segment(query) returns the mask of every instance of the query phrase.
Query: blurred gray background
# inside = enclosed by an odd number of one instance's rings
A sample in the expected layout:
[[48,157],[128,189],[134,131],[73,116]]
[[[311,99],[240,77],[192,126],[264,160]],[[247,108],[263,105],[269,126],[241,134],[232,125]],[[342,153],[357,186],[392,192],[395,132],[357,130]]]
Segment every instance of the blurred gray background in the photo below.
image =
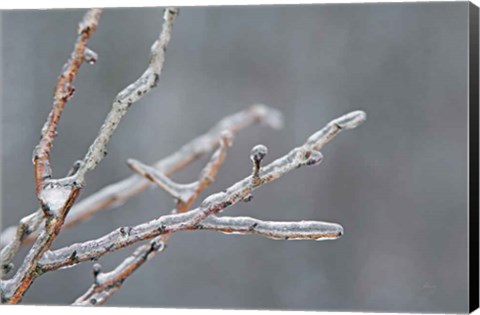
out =
[[[245,215],[274,220],[311,219],[342,223],[346,234],[338,241],[275,241],[256,236],[231,236],[209,232],[185,232],[174,235],[167,250],[132,275],[108,305],[210,308],[467,312],[467,52],[468,3],[365,4],[182,8],[177,20],[159,87],[132,108],[109,144],[109,155],[94,172],[88,175],[84,197],[104,186],[132,174],[124,162],[131,157],[151,164],[210,127],[219,119],[258,101],[281,110],[287,118],[285,128],[277,132],[258,125],[240,133],[217,180],[207,193],[216,192],[250,174],[249,150],[259,142],[269,146],[268,162],[290,150],[330,120],[351,110],[364,109],[369,119],[361,128],[343,133],[324,149],[325,161],[320,167],[300,169],[256,191],[254,201],[228,209],[228,215]],[[73,46],[78,23],[85,10],[3,11],[2,27],[3,79],[2,117],[3,227],[14,224],[37,207],[34,190],[31,154],[50,108],[55,81]],[[83,65],[76,83],[76,93],[63,114],[52,158],[55,175],[63,176],[75,160],[83,156],[97,132],[117,92],[137,78],[145,69],[150,46],[160,31],[162,8],[107,9],[89,46],[100,55],[96,66]],[[53,247],[98,237],[119,226],[138,224],[168,212],[174,202],[163,192],[154,188],[134,198],[118,209],[103,212],[85,224],[63,231]],[[70,304],[92,284],[91,262],[69,269],[47,274],[36,280],[23,302],[39,304]],[[172,177],[181,182],[194,181],[206,158]],[[105,270],[110,270],[134,248],[100,259]]]

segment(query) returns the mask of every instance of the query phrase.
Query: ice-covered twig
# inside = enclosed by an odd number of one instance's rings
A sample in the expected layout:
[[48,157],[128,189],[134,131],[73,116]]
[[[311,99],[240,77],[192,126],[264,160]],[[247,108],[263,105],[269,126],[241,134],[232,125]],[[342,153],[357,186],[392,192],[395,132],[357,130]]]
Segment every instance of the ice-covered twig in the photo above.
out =
[[163,67],[165,59],[165,53],[170,40],[173,24],[178,12],[178,8],[166,8],[164,14],[164,20],[161,33],[159,37],[154,43],[151,48],[149,64],[144,73],[133,83],[128,86],[117,95],[111,110],[108,114],[96,138],[88,150],[82,164],[79,168],[76,175],[78,182],[83,183],[86,172],[93,170],[105,156],[107,151],[107,145],[114,132],[132,104],[138,101],[155,87],[157,86]]
[[[177,8],[166,8],[164,16],[164,21],[159,38],[152,46],[149,64],[147,69],[141,77],[118,94],[111,110],[107,115],[98,135],[87,152],[83,161],[79,163],[71,176],[57,180],[50,179],[50,173],[44,171],[35,173],[41,175],[40,188],[37,187],[37,192],[45,218],[45,227],[40,234],[13,278],[2,283],[2,302],[12,304],[18,303],[35,278],[39,276],[39,267],[38,262],[42,256],[50,247],[53,241],[57,236],[71,207],[76,200],[84,183],[85,173],[94,169],[103,158],[106,152],[106,147],[113,133],[130,106],[135,102],[139,100],[157,84],[164,62],[166,48],[169,42],[173,23],[178,12]],[[88,23],[81,22],[80,27],[80,32],[90,32]],[[37,149],[34,158],[35,165],[42,160],[36,158],[38,151]],[[88,11],[86,16],[89,16],[91,11]],[[51,133],[56,133],[54,128]]]
[[[222,119],[206,133],[197,137],[181,147],[178,151],[156,162],[153,166],[167,176],[187,166],[195,160],[214,149],[219,143],[222,131],[227,130],[234,134],[256,123],[261,123],[273,128],[280,128],[283,123],[282,115],[278,110],[258,104]],[[75,204],[70,211],[63,228],[71,227],[87,220],[100,211],[123,204],[127,199],[144,191],[149,185],[149,181],[138,175],[133,175],[116,183],[111,184]],[[0,247],[4,248],[15,242],[22,243],[21,238],[15,238],[15,231],[21,228],[20,225],[7,228],[0,236]],[[31,219],[25,222],[28,226],[29,231],[35,231],[44,218],[40,209],[30,215]],[[33,241],[38,234],[34,233],[23,237],[26,243]]]
[[[303,145],[294,149],[261,169],[259,180],[253,181],[250,175],[224,191],[211,195],[205,199],[198,208],[185,213],[166,215],[152,221],[129,228],[127,234],[120,228],[100,238],[86,242],[74,244],[45,254],[41,261],[42,271],[53,270],[87,260],[98,258],[109,252],[124,248],[139,241],[151,239],[163,234],[173,233],[178,231],[195,229],[196,225],[209,216],[217,214],[226,208],[235,204],[249,196],[254,190],[263,185],[279,178],[289,172],[302,166],[320,164],[323,155],[316,149],[322,147],[326,142],[323,136],[316,137],[314,142],[312,137]],[[341,117],[351,117],[361,123],[365,118],[365,112],[357,111]],[[75,252],[75,259],[70,258]]]

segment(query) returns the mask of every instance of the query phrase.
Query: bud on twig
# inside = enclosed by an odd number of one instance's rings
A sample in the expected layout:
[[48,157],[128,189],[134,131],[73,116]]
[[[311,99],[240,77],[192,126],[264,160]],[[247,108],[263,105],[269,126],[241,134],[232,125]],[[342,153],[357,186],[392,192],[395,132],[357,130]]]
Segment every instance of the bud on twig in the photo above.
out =
[[252,173],[253,178],[259,178],[260,166],[260,164],[264,157],[267,155],[268,151],[267,147],[265,145],[259,144],[252,148],[251,152],[250,157],[253,163],[253,175]]

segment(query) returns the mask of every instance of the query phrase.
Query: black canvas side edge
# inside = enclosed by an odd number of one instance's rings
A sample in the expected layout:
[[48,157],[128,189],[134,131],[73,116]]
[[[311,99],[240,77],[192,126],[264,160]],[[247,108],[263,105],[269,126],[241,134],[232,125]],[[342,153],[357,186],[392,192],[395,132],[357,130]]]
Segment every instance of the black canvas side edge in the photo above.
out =
[[469,311],[472,312],[479,307],[479,193],[479,101],[479,22],[479,8],[470,2],[469,5]]

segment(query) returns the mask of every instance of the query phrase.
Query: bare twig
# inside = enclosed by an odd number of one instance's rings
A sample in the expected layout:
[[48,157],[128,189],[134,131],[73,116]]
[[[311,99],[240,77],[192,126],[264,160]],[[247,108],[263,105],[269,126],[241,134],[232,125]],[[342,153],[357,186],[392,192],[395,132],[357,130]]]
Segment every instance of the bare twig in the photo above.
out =
[[104,157],[107,145],[114,131],[132,103],[139,100],[157,84],[163,65],[165,51],[169,41],[173,22],[179,10],[173,8],[169,8],[165,10],[163,27],[159,39],[153,44],[148,68],[141,77],[118,94],[116,99],[102,126],[98,135],[90,147],[83,161],[78,164],[71,176],[57,180],[45,180],[38,194],[46,220],[45,227],[30,250],[22,264],[13,278],[2,283],[2,302],[13,304],[18,303],[35,278],[39,275],[38,262],[44,253],[50,248],[51,244],[58,234],[71,207],[77,198],[83,185],[86,172],[93,170]]
[[[75,264],[79,262],[98,258],[109,252],[124,248],[137,242],[154,238],[160,235],[172,233],[183,230],[197,229],[200,222],[209,216],[216,214],[246,198],[256,189],[262,185],[277,179],[294,169],[307,165],[318,165],[322,159],[321,153],[317,151],[326,143],[325,137],[332,134],[328,132],[317,132],[309,138],[305,144],[292,150],[288,153],[262,168],[259,179],[254,181],[252,176],[243,179],[222,192],[211,195],[202,202],[199,208],[183,213],[162,216],[152,221],[129,228],[126,234],[124,228],[120,228],[100,238],[82,243],[77,243],[45,254],[40,261],[42,273]],[[335,136],[340,130],[354,128],[366,119],[366,114],[361,111],[356,111],[336,119],[322,130],[326,131],[330,130],[332,124],[338,129]],[[314,232],[320,236],[324,230]]]
[[[256,123],[261,123],[276,129],[280,128],[283,123],[282,114],[278,111],[263,105],[254,105],[246,109],[226,117],[221,120],[206,133],[196,138],[184,145],[176,152],[156,162],[154,166],[158,170],[168,176],[187,166],[195,160],[214,149],[219,143],[223,131],[227,130],[234,134]],[[120,205],[130,198],[144,191],[150,185],[147,180],[138,175],[133,175],[116,183],[107,186],[75,204],[70,211],[63,228],[71,227],[87,220],[99,211]],[[7,228],[0,236],[0,245],[3,249],[0,256],[4,262],[3,257],[14,256],[18,248],[22,242],[28,243],[33,241],[38,235],[34,232],[43,220],[43,213],[40,209],[21,220],[19,225]],[[10,250],[14,246],[15,250]]]

